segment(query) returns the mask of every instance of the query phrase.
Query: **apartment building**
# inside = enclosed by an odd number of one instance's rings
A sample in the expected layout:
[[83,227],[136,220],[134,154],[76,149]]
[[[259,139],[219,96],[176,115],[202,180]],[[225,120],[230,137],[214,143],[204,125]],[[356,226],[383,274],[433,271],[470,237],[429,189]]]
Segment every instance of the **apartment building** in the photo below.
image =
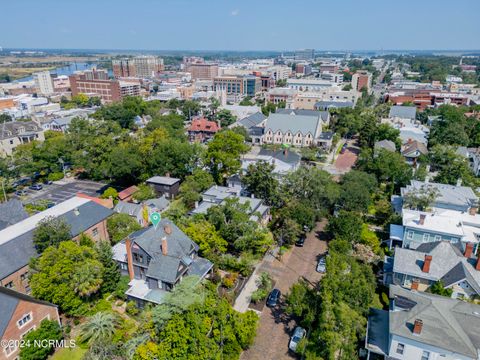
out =
[[107,103],[119,101],[126,96],[136,96],[140,95],[140,83],[115,80],[108,79],[108,73],[103,70],[96,71],[95,69],[76,73],[69,77],[71,87],[72,95],[73,96],[83,93],[88,95],[97,96],[101,98],[103,102]]
[[368,92],[372,91],[371,90],[372,84],[372,74],[366,71],[357,71],[356,73],[352,75],[352,88],[358,91],[362,91],[364,89]]
[[152,56],[138,56],[130,59],[112,60],[113,73],[115,78],[129,77],[144,78],[151,78],[157,76],[159,72],[164,71],[164,63],[163,59],[158,57]]
[[54,88],[52,79],[51,75],[49,71],[43,71],[35,73],[34,72],[33,76],[35,83],[35,89],[36,87],[38,93],[42,95],[50,95],[54,93]]

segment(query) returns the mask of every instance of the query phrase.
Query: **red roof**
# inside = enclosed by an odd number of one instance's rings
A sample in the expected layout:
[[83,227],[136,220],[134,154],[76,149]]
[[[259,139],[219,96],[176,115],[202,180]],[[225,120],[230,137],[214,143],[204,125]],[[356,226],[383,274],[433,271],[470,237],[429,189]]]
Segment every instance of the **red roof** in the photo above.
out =
[[194,119],[188,129],[188,131],[198,131],[217,133],[220,129],[218,125],[215,121],[210,121],[204,118],[200,118],[202,119]]
[[95,197],[90,196],[79,192],[79,193],[76,194],[77,197],[85,198],[90,200],[94,202],[107,208],[111,209],[114,207],[113,200],[111,199],[103,199]]
[[139,188],[133,185],[134,186],[131,186],[118,193],[118,196],[119,200],[122,200],[130,196],[139,190]]

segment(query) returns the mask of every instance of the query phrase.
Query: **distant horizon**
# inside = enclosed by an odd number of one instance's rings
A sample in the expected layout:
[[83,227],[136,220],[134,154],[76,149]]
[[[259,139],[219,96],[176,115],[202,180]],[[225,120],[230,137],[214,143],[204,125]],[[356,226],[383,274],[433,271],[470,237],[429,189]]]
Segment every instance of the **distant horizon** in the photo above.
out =
[[77,3],[54,0],[21,0],[5,2],[2,7],[3,18],[0,24],[1,46],[6,48],[71,49],[102,49],[112,51],[184,51],[283,51],[306,48],[329,49],[324,51],[362,51],[358,49],[414,51],[428,47],[427,51],[475,51],[480,48],[480,28],[478,24],[480,0],[458,0],[453,3],[449,0],[405,0],[401,2],[342,0],[331,2],[308,0],[227,0],[138,0],[134,2],[127,0],[106,1],[88,0]]

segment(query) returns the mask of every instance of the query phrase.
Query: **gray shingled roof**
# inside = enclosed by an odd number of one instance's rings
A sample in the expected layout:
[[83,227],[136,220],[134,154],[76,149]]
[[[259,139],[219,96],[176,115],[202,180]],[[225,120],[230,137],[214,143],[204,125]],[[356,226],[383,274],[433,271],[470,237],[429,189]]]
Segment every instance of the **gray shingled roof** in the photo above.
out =
[[278,114],[296,115],[307,116],[321,117],[322,121],[326,122],[329,118],[330,115],[328,111],[311,110],[307,109],[277,109],[275,113]]
[[294,135],[299,132],[305,135],[305,134],[309,133],[315,137],[317,132],[321,126],[321,122],[320,117],[313,116],[299,115],[295,115],[279,114],[275,113],[270,115],[266,121],[265,128],[266,131],[271,129],[273,133],[280,131],[283,133],[290,131]]
[[[170,283],[175,283],[179,274],[178,270],[181,263],[187,265],[184,258],[189,258],[192,251],[198,251],[198,245],[194,242],[186,235],[171,221],[167,219],[162,219],[156,229],[152,226],[133,233],[129,236],[131,240],[147,252],[152,259],[147,270],[147,276]],[[167,255],[163,255],[161,247],[162,238],[167,237]],[[170,226],[172,230],[172,234],[166,234],[165,229],[166,224]]]
[[[396,248],[395,253],[393,271],[395,273],[407,274],[416,277],[435,281],[442,280],[447,287],[463,280],[467,280],[470,285],[480,295],[480,271],[475,269],[476,259],[472,258],[466,259],[459,248],[448,241],[440,241],[422,244],[416,249]],[[426,273],[422,271],[424,261],[426,253],[432,256],[430,271]]]
[[436,200],[436,204],[449,204],[469,207],[472,205],[478,204],[478,198],[471,187],[459,186],[437,183],[428,183],[412,180],[410,184],[401,189],[401,195],[404,196],[412,191],[416,191],[423,190],[427,187],[436,189],[438,193]]
[[[33,239],[34,229],[0,245],[0,279],[1,279],[27,265],[32,257],[37,257],[38,255],[33,244]],[[100,222],[112,214],[112,211],[91,201],[86,203],[78,208],[79,215],[75,215],[74,211],[68,212],[60,217],[65,219],[71,227],[72,238],[76,236]]]
[[299,154],[293,151],[276,150],[262,149],[261,149],[258,154],[259,155],[266,156],[270,156],[274,158],[282,161],[289,164],[296,164],[300,163],[301,157]]
[[383,140],[375,142],[374,147],[376,149],[385,149],[389,151],[395,152],[396,150],[396,146],[394,142],[390,140]]
[[61,216],[60,217],[66,220],[66,222],[70,225],[72,237],[76,236],[95,225],[104,220],[113,214],[113,211],[107,208],[92,201],[90,201],[83,205],[78,208],[78,212],[74,210],[68,212]]
[[[399,336],[443,349],[472,358],[477,358],[479,355],[478,350],[480,346],[480,337],[478,333],[480,322],[480,306],[466,302],[442,296],[421,292],[413,292],[398,286],[391,285],[390,290],[390,297],[395,303],[395,299],[401,296],[416,303],[410,310],[398,311],[389,311],[389,334]],[[416,319],[422,320],[423,324],[421,334],[413,334],[412,329]]]
[[340,108],[344,108],[353,107],[354,103],[350,101],[320,101],[314,104],[315,108],[320,109]]
[[0,204],[0,230],[5,228],[27,218],[28,216],[27,212],[24,210],[23,205],[20,200],[16,199],[11,200]]
[[0,286],[0,302],[1,306],[0,317],[0,339],[3,338],[3,335],[13,315],[20,300],[55,307],[57,306],[34,298],[28,295]]
[[114,211],[118,213],[128,214],[128,215],[137,217],[136,216],[142,211],[142,205],[128,202],[120,201],[115,205]]
[[238,121],[237,123],[241,125],[247,129],[258,126],[260,124],[267,118],[263,113],[259,112],[257,112]]
[[389,116],[390,118],[395,117],[401,118],[404,119],[415,119],[416,115],[416,107],[414,106],[399,106],[395,105],[390,108]]
[[[0,140],[16,137],[25,134],[29,134],[38,133],[44,130],[38,125],[38,124],[32,121],[13,121],[9,122],[4,122],[0,128]],[[19,131],[23,130],[23,132]]]
[[149,199],[144,202],[147,206],[151,208],[155,208],[159,211],[163,211],[164,210],[169,206],[170,202],[165,196],[162,196],[162,197],[154,199]]
[[150,178],[145,182],[155,184],[166,185],[170,186],[176,184],[174,183],[180,182],[180,179],[171,177],[163,176],[155,176]]

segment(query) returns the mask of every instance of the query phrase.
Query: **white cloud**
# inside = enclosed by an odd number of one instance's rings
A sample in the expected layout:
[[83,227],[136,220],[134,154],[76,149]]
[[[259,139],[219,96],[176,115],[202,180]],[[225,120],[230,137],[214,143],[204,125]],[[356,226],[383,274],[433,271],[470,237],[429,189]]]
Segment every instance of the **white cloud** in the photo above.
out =
[[239,9],[235,9],[231,11],[231,16],[238,16],[240,12]]

